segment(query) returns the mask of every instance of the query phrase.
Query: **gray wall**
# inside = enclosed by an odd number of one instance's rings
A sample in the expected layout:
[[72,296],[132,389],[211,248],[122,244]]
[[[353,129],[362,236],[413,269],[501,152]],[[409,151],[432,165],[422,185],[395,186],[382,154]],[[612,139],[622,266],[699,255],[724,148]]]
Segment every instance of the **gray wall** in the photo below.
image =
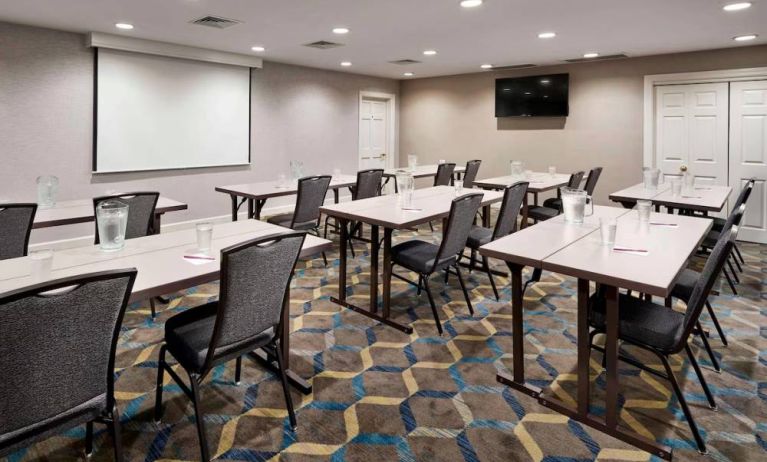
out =
[[[189,203],[189,211],[167,214],[165,223],[229,214],[229,197],[214,191],[214,186],[271,179],[280,173],[288,173],[289,159],[302,159],[310,173],[330,173],[336,167],[347,173],[357,171],[359,91],[367,90],[398,94],[399,81],[267,62],[262,69],[254,69],[252,85],[252,165],[248,167],[218,168],[123,174],[91,175],[93,96],[93,50],[85,47],[84,35],[5,23],[0,23],[0,187],[0,199],[35,200],[35,177],[41,174],[53,174],[61,179],[60,200],[87,198],[110,191],[159,190],[162,194]],[[92,233],[92,225],[80,225],[33,231],[33,242],[74,237]],[[286,201],[267,202],[267,207]]]
[[[605,167],[596,192],[597,202],[606,203],[608,193],[640,181],[643,152],[643,79],[645,75],[767,66],[767,45],[569,65],[543,67],[513,72],[492,72],[403,81],[401,86],[400,153],[402,163],[411,152],[419,155],[419,163],[430,163],[440,159],[449,159],[461,163],[474,158],[483,159],[479,178],[509,174],[509,160],[522,160],[529,169],[545,171],[548,165],[556,165],[559,171],[568,172],[600,166]],[[494,82],[495,78],[565,72],[570,73],[570,115],[566,118],[518,119],[494,117]]]

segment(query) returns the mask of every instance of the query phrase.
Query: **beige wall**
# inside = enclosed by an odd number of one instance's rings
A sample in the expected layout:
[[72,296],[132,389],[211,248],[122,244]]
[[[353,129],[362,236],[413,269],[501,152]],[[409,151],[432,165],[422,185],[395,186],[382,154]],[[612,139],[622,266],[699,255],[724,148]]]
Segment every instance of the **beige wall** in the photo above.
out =
[[[356,172],[358,164],[358,109],[359,91],[366,90],[398,94],[399,81],[267,62],[262,69],[252,71],[252,166],[121,174],[91,175],[93,98],[93,50],[85,47],[84,35],[4,23],[0,24],[0,194],[0,199],[35,200],[35,177],[41,174],[56,174],[61,180],[60,199],[89,198],[109,191],[156,190],[170,197],[189,203],[189,210],[167,215],[165,223],[226,215],[230,213],[229,197],[214,191],[214,186],[271,179],[280,173],[288,173],[289,159],[303,159],[309,173],[330,173],[335,167],[347,172]],[[33,231],[33,243],[92,234],[92,224]],[[268,201],[267,206],[287,202],[283,199]]]
[[[484,160],[478,177],[483,178],[508,174],[510,159],[522,160],[528,169],[543,171],[550,165],[556,165],[559,171],[587,170],[595,166],[603,166],[604,170],[595,194],[599,203],[606,203],[610,192],[640,181],[643,152],[643,79],[644,75],[767,66],[767,46],[753,46],[711,51],[536,68],[513,72],[491,72],[404,81],[401,86],[401,101],[400,159],[403,164],[408,154],[413,153],[419,155],[419,163],[429,163],[444,159],[460,162],[475,158]],[[494,117],[494,80],[498,78],[564,72],[570,73],[570,115],[565,119],[522,119]]]

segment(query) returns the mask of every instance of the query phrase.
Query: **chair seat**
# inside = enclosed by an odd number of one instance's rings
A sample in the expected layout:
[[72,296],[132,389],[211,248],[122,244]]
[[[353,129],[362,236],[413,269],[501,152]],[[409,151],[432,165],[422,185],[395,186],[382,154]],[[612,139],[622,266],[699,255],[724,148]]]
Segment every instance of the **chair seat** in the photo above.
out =
[[726,225],[726,220],[722,218],[716,217],[714,217],[712,221],[712,230],[714,231],[721,232],[724,227],[725,223]]
[[[675,353],[683,333],[684,321],[684,314],[675,311],[670,308],[637,298],[625,295],[619,295],[619,338],[636,344],[648,346],[666,354]],[[605,298],[594,294],[591,298],[589,317],[589,324],[598,330],[604,332],[605,328],[606,316],[605,308],[606,304]]]
[[691,269],[684,269],[680,275],[675,285],[672,290],[671,296],[679,299],[687,303],[691,296],[698,279],[702,276],[700,273]]
[[556,197],[558,198],[549,198],[545,200],[544,199],[543,205],[544,207],[553,208],[551,209],[561,210],[562,208],[562,203],[561,198]]
[[538,221],[544,221],[556,217],[560,213],[558,209],[555,209],[543,206],[537,206],[533,205],[528,207],[528,218],[534,219]]
[[[287,228],[291,228],[291,226],[293,219],[293,213],[286,213],[284,214],[279,214],[271,217],[267,219],[267,222],[273,224]],[[315,229],[317,225],[316,221],[308,221],[310,222],[297,223],[293,225],[292,229],[297,230],[308,230]]]
[[[193,308],[173,316],[165,324],[165,339],[168,350],[185,369],[197,372],[202,371],[208,351],[215,324],[218,302],[213,302]],[[216,354],[216,361],[220,362],[230,359],[228,355],[234,352],[240,352],[247,347],[251,351],[261,348],[271,342],[274,337],[274,330],[270,328],[261,333],[224,347],[218,348]]]
[[492,229],[479,226],[473,226],[469,233],[467,241],[467,246],[472,249],[476,249],[483,245],[491,242],[493,233]]
[[[392,247],[391,251],[392,259],[394,263],[421,274],[426,274],[431,272],[434,267],[435,259],[439,251],[439,246],[434,244],[419,240],[410,240]],[[456,257],[452,256],[439,262],[435,270],[439,270],[451,265],[455,262]]]

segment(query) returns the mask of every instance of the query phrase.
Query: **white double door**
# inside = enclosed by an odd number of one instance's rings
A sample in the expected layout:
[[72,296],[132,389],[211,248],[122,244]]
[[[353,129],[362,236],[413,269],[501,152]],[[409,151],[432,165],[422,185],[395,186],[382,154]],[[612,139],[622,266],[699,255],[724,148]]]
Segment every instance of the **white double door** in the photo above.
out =
[[362,98],[360,102],[359,141],[359,166],[361,170],[377,168],[386,169],[389,165],[387,142],[389,135],[388,119],[389,101],[375,98]]
[[739,239],[767,244],[767,189],[764,184],[767,179],[767,80],[725,82],[660,86],[656,87],[656,164],[666,177],[678,175],[680,166],[685,165],[696,178],[696,184],[729,185],[734,189],[730,201],[735,199],[748,179],[756,178],[756,185],[747,206],[747,211],[740,229]]

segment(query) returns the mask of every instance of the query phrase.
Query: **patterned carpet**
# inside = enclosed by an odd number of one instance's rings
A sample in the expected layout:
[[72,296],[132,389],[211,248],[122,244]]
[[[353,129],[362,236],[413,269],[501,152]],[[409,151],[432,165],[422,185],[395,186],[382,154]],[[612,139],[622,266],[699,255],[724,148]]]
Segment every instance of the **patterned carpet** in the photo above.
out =
[[[468,282],[476,316],[470,317],[455,277],[446,286],[441,276],[432,280],[446,333],[438,338],[425,293],[417,296],[414,288],[395,279],[393,283],[393,310],[398,321],[411,324],[416,332],[406,335],[337,306],[327,299],[337,291],[337,259],[327,268],[318,259],[300,262],[292,291],[291,367],[314,383],[313,395],[292,394],[298,409],[298,431],[290,432],[279,380],[249,360],[245,360],[241,385],[233,384],[234,363],[216,369],[203,389],[202,405],[211,449],[221,461],[525,461],[652,460],[651,456],[538,405],[536,401],[496,383],[495,370],[511,367],[511,318],[509,287],[502,289],[501,302],[495,302],[486,275],[474,272]],[[733,297],[725,286],[718,287],[723,295],[711,299],[730,340],[730,347],[723,347],[705,314],[703,320],[724,370],[715,374],[697,339],[694,347],[719,406],[718,412],[709,409],[691,366],[681,357],[672,358],[678,377],[709,447],[709,458],[720,461],[767,460],[767,384],[766,353],[767,246],[741,245],[747,263],[739,285],[740,297]],[[118,352],[117,399],[123,422],[123,441],[128,461],[183,461],[200,459],[191,403],[166,375],[164,420],[160,425],[152,420],[158,349],[163,336],[163,322],[172,315],[216,297],[218,284],[209,284],[178,294],[152,323],[147,304],[131,305],[124,324]],[[562,400],[575,403],[575,280],[548,273],[525,296],[526,370],[530,380]],[[701,460],[669,383],[623,364],[621,368],[621,425],[673,447],[675,461]],[[84,427],[79,427],[10,456],[7,461],[72,460],[84,457]],[[369,267],[366,253],[351,262],[352,302],[367,303]],[[598,353],[592,356],[592,413],[602,414],[604,382]],[[102,426],[97,425],[95,460],[112,460],[111,440]],[[415,236],[431,239],[427,226],[418,232],[398,233],[397,241]],[[496,278],[500,287],[508,281]]]

